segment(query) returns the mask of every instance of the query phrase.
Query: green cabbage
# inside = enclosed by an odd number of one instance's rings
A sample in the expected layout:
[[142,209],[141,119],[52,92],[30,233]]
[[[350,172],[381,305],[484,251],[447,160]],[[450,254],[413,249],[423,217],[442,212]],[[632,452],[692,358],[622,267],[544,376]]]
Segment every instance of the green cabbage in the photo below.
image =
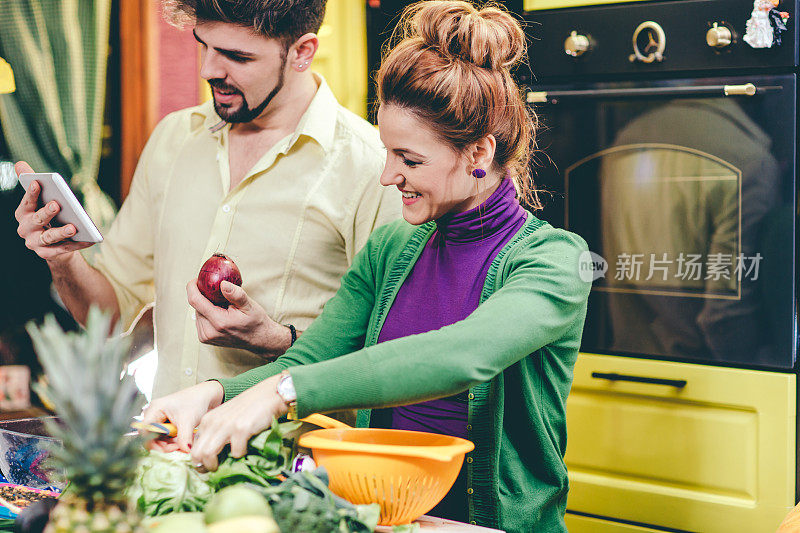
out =
[[186,512],[201,511],[214,493],[208,483],[208,474],[199,472],[192,466],[190,454],[178,451],[166,453],[152,450],[139,461],[136,482],[128,489],[129,500],[146,516],[156,516],[176,512]]

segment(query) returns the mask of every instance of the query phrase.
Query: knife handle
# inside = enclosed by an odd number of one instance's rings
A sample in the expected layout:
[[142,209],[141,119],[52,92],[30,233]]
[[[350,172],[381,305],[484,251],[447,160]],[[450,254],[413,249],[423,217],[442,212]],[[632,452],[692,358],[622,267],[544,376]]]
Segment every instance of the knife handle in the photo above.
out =
[[131,428],[135,430],[140,430],[154,433],[162,437],[173,437],[177,436],[177,427],[173,424],[168,422],[147,424],[147,423],[136,421],[131,424]]

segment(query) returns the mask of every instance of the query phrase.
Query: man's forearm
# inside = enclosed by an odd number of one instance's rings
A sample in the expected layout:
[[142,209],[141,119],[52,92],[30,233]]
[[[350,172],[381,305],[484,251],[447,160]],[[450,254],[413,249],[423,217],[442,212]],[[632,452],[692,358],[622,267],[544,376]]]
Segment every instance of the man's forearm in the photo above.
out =
[[105,310],[113,312],[115,322],[119,317],[120,311],[116,295],[110,283],[104,275],[88,264],[80,253],[74,252],[67,257],[53,261],[48,261],[54,284],[60,297],[75,320],[81,324],[85,324],[89,307],[94,304]]

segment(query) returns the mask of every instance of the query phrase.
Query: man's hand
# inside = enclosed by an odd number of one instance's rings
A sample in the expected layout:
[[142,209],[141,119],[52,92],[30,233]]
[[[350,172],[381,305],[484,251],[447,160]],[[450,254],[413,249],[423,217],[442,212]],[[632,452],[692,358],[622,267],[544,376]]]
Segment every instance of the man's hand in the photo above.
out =
[[[66,260],[78,250],[91,246],[94,243],[76,242],[69,240],[77,231],[74,225],[70,224],[61,227],[49,228],[50,221],[60,212],[60,207],[57,202],[53,201],[37,210],[37,203],[41,190],[41,186],[37,181],[33,181],[23,197],[15,213],[15,217],[18,222],[18,233],[25,241],[26,247],[32,250],[40,257],[48,261],[57,261]],[[26,162],[19,162],[14,166],[18,176],[24,173],[33,173],[32,168]]]
[[218,455],[227,443],[231,445],[231,456],[238,458],[246,455],[248,439],[269,427],[273,417],[279,418],[288,412],[288,407],[277,393],[277,385],[282,375],[277,374],[251,387],[237,396],[205,414],[199,424],[191,450],[192,461],[198,467],[202,464],[209,472],[218,468]]
[[203,343],[219,346],[245,349],[261,355],[270,360],[282,355],[291,345],[291,334],[288,328],[279,324],[271,319],[260,305],[248,297],[243,288],[226,281],[221,282],[221,293],[231,303],[227,309],[216,306],[201,294],[197,286],[197,279],[192,279],[187,286],[188,303],[196,310],[196,324],[199,340]]
[[177,428],[177,437],[173,440],[162,441],[158,439],[151,441],[150,446],[161,451],[173,451],[178,449],[188,453],[192,446],[193,432],[204,415],[221,404],[224,398],[224,390],[218,381],[206,381],[151,402],[144,413],[143,422],[149,424],[153,423],[172,422]]

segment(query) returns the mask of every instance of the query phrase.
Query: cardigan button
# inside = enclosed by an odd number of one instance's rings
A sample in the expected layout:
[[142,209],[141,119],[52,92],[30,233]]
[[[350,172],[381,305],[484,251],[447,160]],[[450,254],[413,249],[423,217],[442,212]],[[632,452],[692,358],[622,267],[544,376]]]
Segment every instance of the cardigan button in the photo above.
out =
[[473,525],[477,525],[476,521],[472,520],[474,521],[470,521],[470,524]]
[[473,462],[473,458],[471,457],[467,457],[467,463],[471,463]]
[[473,393],[469,393],[468,395],[468,399],[471,400],[473,400],[475,396],[474,395]]
[[470,431],[472,430],[472,425],[470,424],[469,423],[466,427],[467,430]]
[[467,493],[471,495],[474,492],[472,488],[468,488],[467,491]]

